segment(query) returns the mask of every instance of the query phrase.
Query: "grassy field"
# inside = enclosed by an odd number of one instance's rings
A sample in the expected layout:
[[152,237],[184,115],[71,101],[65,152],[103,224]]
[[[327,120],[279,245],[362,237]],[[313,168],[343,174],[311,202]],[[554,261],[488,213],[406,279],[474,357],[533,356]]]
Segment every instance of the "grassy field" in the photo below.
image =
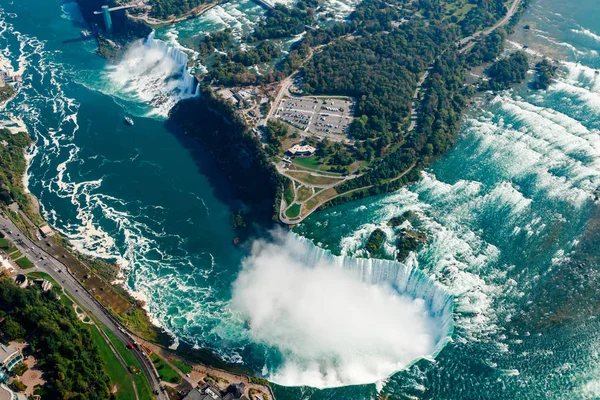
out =
[[298,217],[300,213],[300,208],[301,208],[300,204],[295,203],[286,211],[286,215],[287,217],[292,219]]
[[182,380],[181,376],[168,364],[155,354],[153,352],[150,357],[156,368],[160,376],[160,379],[166,382],[174,383],[179,384]]
[[92,338],[99,348],[101,357],[105,364],[105,370],[111,380],[111,384],[115,384],[118,386],[117,397],[120,400],[135,400],[136,398],[132,382],[130,376],[125,368],[121,363],[101,334],[95,326],[91,326],[90,329],[92,334]]
[[[17,250],[18,251],[13,251],[12,253],[9,253],[9,255],[12,260],[16,260],[22,257],[23,256],[21,252]],[[14,249],[16,250],[16,248]]]
[[294,200],[295,196],[294,192],[293,183],[290,179],[289,181],[285,187],[284,198],[287,204],[291,204]]
[[306,168],[314,169],[318,169],[320,166],[319,158],[318,157],[313,155],[314,156],[306,157],[300,157],[294,158],[293,163]]
[[336,183],[342,180],[339,178],[332,177],[316,176],[312,175],[308,172],[296,171],[288,171],[287,174],[305,183],[315,185],[327,185]]
[[305,203],[303,211],[303,214],[306,214],[313,210],[321,201],[327,200],[337,195],[336,189],[331,188],[321,192],[310,200]]
[[109,338],[112,344],[128,366],[134,368],[141,372],[138,374],[134,374],[134,381],[138,391],[141,400],[150,400],[154,398],[151,388],[144,374],[143,374],[141,365],[135,357],[117,338],[114,334],[104,327],[103,326],[103,331]]
[[34,265],[29,259],[25,257],[21,257],[15,261],[22,269],[28,269],[34,267]]
[[313,195],[313,191],[311,187],[301,186],[298,190],[298,199],[296,199],[300,202],[305,202],[309,197]]
[[172,364],[176,366],[179,370],[185,374],[188,374],[192,372],[192,367],[186,363],[182,362],[178,360],[173,359],[171,360],[170,360]]

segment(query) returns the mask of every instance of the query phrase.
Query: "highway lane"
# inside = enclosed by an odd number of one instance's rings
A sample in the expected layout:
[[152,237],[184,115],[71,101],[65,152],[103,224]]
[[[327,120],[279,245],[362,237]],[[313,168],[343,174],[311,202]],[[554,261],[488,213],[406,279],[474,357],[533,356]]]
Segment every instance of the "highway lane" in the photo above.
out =
[[[0,228],[7,238],[11,240],[23,255],[27,256],[36,266],[26,272],[38,271],[47,273],[61,285],[65,291],[117,337],[125,346],[133,341],[126,333],[126,328],[115,319],[83,286],[79,281],[72,276],[65,265],[47,253],[40,247],[23,234],[14,223],[3,215],[0,215]],[[159,400],[168,400],[168,396],[163,392],[152,362],[137,347],[130,350],[140,363],[154,393]]]

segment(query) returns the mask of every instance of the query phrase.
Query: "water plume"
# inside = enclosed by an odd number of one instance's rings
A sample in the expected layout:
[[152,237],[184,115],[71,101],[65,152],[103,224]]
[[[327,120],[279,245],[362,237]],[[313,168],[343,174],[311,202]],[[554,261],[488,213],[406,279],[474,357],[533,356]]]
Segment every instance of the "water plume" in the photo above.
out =
[[273,235],[273,241],[258,240],[253,246],[251,254],[243,263],[243,269],[233,285],[232,306],[243,314],[248,322],[250,340],[267,347],[272,360],[281,360],[269,367],[269,379],[279,384],[290,386],[306,385],[320,388],[377,382],[406,367],[416,360],[437,354],[451,335],[453,327],[452,312],[452,298],[438,285],[418,270],[393,261],[335,256],[298,236],[277,231]]

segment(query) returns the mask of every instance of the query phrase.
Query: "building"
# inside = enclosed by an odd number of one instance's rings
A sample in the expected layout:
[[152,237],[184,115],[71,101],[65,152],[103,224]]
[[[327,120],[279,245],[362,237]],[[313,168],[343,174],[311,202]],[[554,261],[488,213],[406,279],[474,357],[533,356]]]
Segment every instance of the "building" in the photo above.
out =
[[23,362],[24,358],[19,349],[15,347],[11,346],[7,346],[0,344],[0,370],[4,369],[10,373],[14,368],[14,367]]
[[19,274],[14,277],[15,283],[18,287],[22,288],[26,288],[27,287],[29,283],[28,279],[25,275],[21,274]]
[[41,235],[46,238],[49,237],[53,236],[55,233],[48,225],[45,225],[39,228]]
[[314,154],[316,150],[313,146],[307,145],[301,145],[297,144],[288,149],[287,152],[288,153],[293,156],[310,156]]
[[37,285],[45,292],[51,290],[53,286],[53,284],[49,281],[45,279],[37,279],[33,280],[33,283]]
[[0,400],[27,400],[27,397],[23,394],[19,393],[17,394],[15,393],[3,384],[0,384]]
[[234,384],[230,385],[224,395],[221,392],[218,388],[209,384],[205,385],[202,389],[196,388],[189,392],[183,400],[248,400],[248,398],[244,395],[245,387],[246,386],[242,383],[236,385]]
[[9,274],[13,274],[15,271],[12,265],[11,266],[10,260],[8,256],[4,256],[0,253],[0,275],[3,271],[7,271]]

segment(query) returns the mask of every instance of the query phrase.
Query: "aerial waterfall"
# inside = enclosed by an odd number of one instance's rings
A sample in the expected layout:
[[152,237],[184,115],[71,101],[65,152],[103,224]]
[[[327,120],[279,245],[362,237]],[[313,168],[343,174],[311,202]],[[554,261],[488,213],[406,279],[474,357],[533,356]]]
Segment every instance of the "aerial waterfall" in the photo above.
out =
[[[246,321],[248,338],[255,345],[264,346],[266,357],[263,373],[269,380],[284,386],[309,386],[323,388],[379,382],[423,358],[435,357],[450,340],[454,329],[453,310],[453,298],[438,284],[417,269],[394,261],[336,256],[298,235],[276,230],[272,241],[258,240],[254,243],[251,253],[243,262],[243,268],[233,285],[232,307]],[[221,332],[232,331],[223,326]]]
[[311,265],[317,265],[324,262],[332,264],[339,268],[350,272],[358,276],[364,283],[379,285],[389,284],[399,293],[408,295],[416,299],[424,300],[428,310],[433,318],[440,319],[442,323],[440,330],[442,334],[436,344],[434,356],[443,348],[452,335],[454,330],[453,309],[453,297],[446,292],[444,288],[418,269],[395,261],[373,258],[359,258],[347,256],[336,256],[329,251],[315,245],[309,240],[304,237],[294,234],[290,240],[298,241],[304,249],[300,256],[305,258],[304,263]]
[[114,66],[109,66],[105,86],[101,89],[122,99],[145,103],[152,108],[146,114],[154,116],[167,117],[170,110],[178,101],[199,95],[199,85],[188,65],[189,60],[188,56],[184,51],[155,38],[155,33],[151,32],[147,38],[133,43],[128,49],[120,63]]
[[196,94],[197,86],[195,83],[195,79],[191,73],[190,69],[188,67],[189,56],[183,51],[173,46],[155,38],[155,31],[152,31],[146,39],[145,46],[151,49],[156,49],[164,53],[166,56],[170,58],[181,68],[180,72],[182,77],[182,82],[181,86],[183,90],[183,93],[190,94]]

